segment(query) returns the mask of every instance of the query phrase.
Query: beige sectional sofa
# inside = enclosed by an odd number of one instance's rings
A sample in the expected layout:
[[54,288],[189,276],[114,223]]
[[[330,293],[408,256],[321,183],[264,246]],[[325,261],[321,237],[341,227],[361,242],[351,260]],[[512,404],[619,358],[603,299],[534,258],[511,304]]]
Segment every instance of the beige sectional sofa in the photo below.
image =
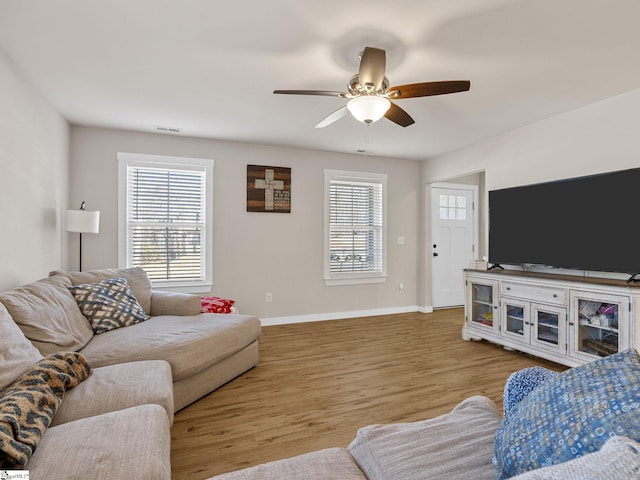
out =
[[209,480],[276,480],[285,479],[326,480],[500,480],[508,478],[519,480],[620,480],[640,479],[640,357],[635,350],[631,349],[558,374],[535,366],[510,375],[505,387],[504,412],[499,412],[493,401],[483,396],[473,396],[463,401],[448,414],[424,421],[362,427],[347,448],[330,448],[213,477]]
[[[279,480],[283,479],[330,480],[496,480],[497,468],[492,464],[493,438],[500,422],[500,417],[491,399],[476,395],[464,401],[448,414],[421,422],[370,426],[360,430],[356,439],[346,448],[329,448],[213,477],[208,480]],[[510,478],[517,480],[627,480],[640,479],[640,444],[622,436],[617,436],[608,441],[599,451],[571,461],[530,471]]]
[[[0,470],[13,466],[9,462],[26,456],[30,479],[170,479],[170,429],[174,412],[256,364],[260,321],[252,316],[200,314],[198,297],[153,292],[143,271],[110,269],[83,273],[54,272],[50,277],[0,295]],[[492,400],[479,395],[464,400],[448,414],[419,422],[362,427],[347,448],[330,448],[217,476],[214,480],[278,480],[285,479],[324,480],[515,479],[519,480],[616,479],[640,479],[640,354],[630,349],[560,373],[526,370],[512,374],[505,387],[504,412],[499,412]],[[126,293],[145,319],[96,334],[94,320],[88,320],[73,285],[94,285],[125,277]],[[34,388],[36,381],[44,385],[41,391]]]
[[[18,429],[2,415],[20,410],[12,403],[2,402],[19,379],[58,352],[77,352],[93,368],[90,376],[73,388],[65,392],[47,428],[43,431],[26,466],[32,478],[98,479],[102,478],[155,479],[170,478],[170,429],[175,412],[204,396],[257,364],[260,321],[253,316],[200,313],[200,296],[153,291],[144,270],[136,269],[109,269],[87,272],[53,272],[49,277],[0,294],[0,448],[5,432]],[[95,334],[70,290],[73,285],[95,284],[111,278],[124,278],[145,314],[145,321]]]
[[494,480],[496,476],[495,468],[492,464],[492,439],[500,421],[500,416],[493,402],[485,397],[475,396],[464,401],[449,413],[433,419],[420,422],[369,426],[359,430],[356,439],[346,448],[330,448],[217,476],[209,480],[269,480],[292,479],[319,480],[371,480],[375,479],[402,480],[432,479],[457,480]]

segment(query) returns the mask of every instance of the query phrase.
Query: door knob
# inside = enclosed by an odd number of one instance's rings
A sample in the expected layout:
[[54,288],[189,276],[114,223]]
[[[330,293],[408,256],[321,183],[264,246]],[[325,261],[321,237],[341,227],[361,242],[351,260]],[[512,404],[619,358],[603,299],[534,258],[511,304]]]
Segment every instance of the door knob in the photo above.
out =
[[435,251],[433,254],[434,257],[437,257],[438,255],[437,251],[436,253]]

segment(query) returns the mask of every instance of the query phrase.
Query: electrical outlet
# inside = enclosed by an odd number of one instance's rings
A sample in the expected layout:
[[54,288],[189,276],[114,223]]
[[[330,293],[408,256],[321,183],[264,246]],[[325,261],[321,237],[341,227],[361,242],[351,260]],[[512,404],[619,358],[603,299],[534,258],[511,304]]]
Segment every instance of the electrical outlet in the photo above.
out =
[[267,292],[265,296],[265,300],[267,303],[271,303],[273,300],[272,292]]
[[397,291],[401,293],[402,292],[403,292],[405,287],[404,283],[399,283],[398,288],[397,286]]

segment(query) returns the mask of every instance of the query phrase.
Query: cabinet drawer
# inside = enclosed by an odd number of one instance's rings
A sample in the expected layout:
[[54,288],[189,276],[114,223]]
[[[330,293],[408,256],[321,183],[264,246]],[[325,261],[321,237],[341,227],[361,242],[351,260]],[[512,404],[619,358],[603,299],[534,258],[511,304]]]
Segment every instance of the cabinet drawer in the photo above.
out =
[[557,287],[550,287],[510,282],[501,282],[500,290],[502,295],[504,295],[526,299],[531,301],[562,305],[566,303],[567,294],[566,289]]

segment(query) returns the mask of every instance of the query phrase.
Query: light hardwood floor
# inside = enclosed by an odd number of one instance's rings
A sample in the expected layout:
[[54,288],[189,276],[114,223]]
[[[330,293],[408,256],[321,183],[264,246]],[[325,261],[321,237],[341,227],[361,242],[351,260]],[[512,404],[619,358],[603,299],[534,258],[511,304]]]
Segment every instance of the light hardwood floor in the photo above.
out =
[[463,309],[448,309],[429,314],[415,313],[264,327],[260,341],[260,361],[258,366],[176,414],[172,432],[171,456],[173,480],[198,480],[222,473],[323,448],[348,445],[359,427],[374,423],[407,422],[425,419],[447,412],[466,397],[478,394],[489,396],[502,409],[502,392],[505,380],[514,371],[530,366],[538,365],[562,371],[565,367],[524,354],[508,351],[486,342],[465,342],[460,337],[463,320]]

